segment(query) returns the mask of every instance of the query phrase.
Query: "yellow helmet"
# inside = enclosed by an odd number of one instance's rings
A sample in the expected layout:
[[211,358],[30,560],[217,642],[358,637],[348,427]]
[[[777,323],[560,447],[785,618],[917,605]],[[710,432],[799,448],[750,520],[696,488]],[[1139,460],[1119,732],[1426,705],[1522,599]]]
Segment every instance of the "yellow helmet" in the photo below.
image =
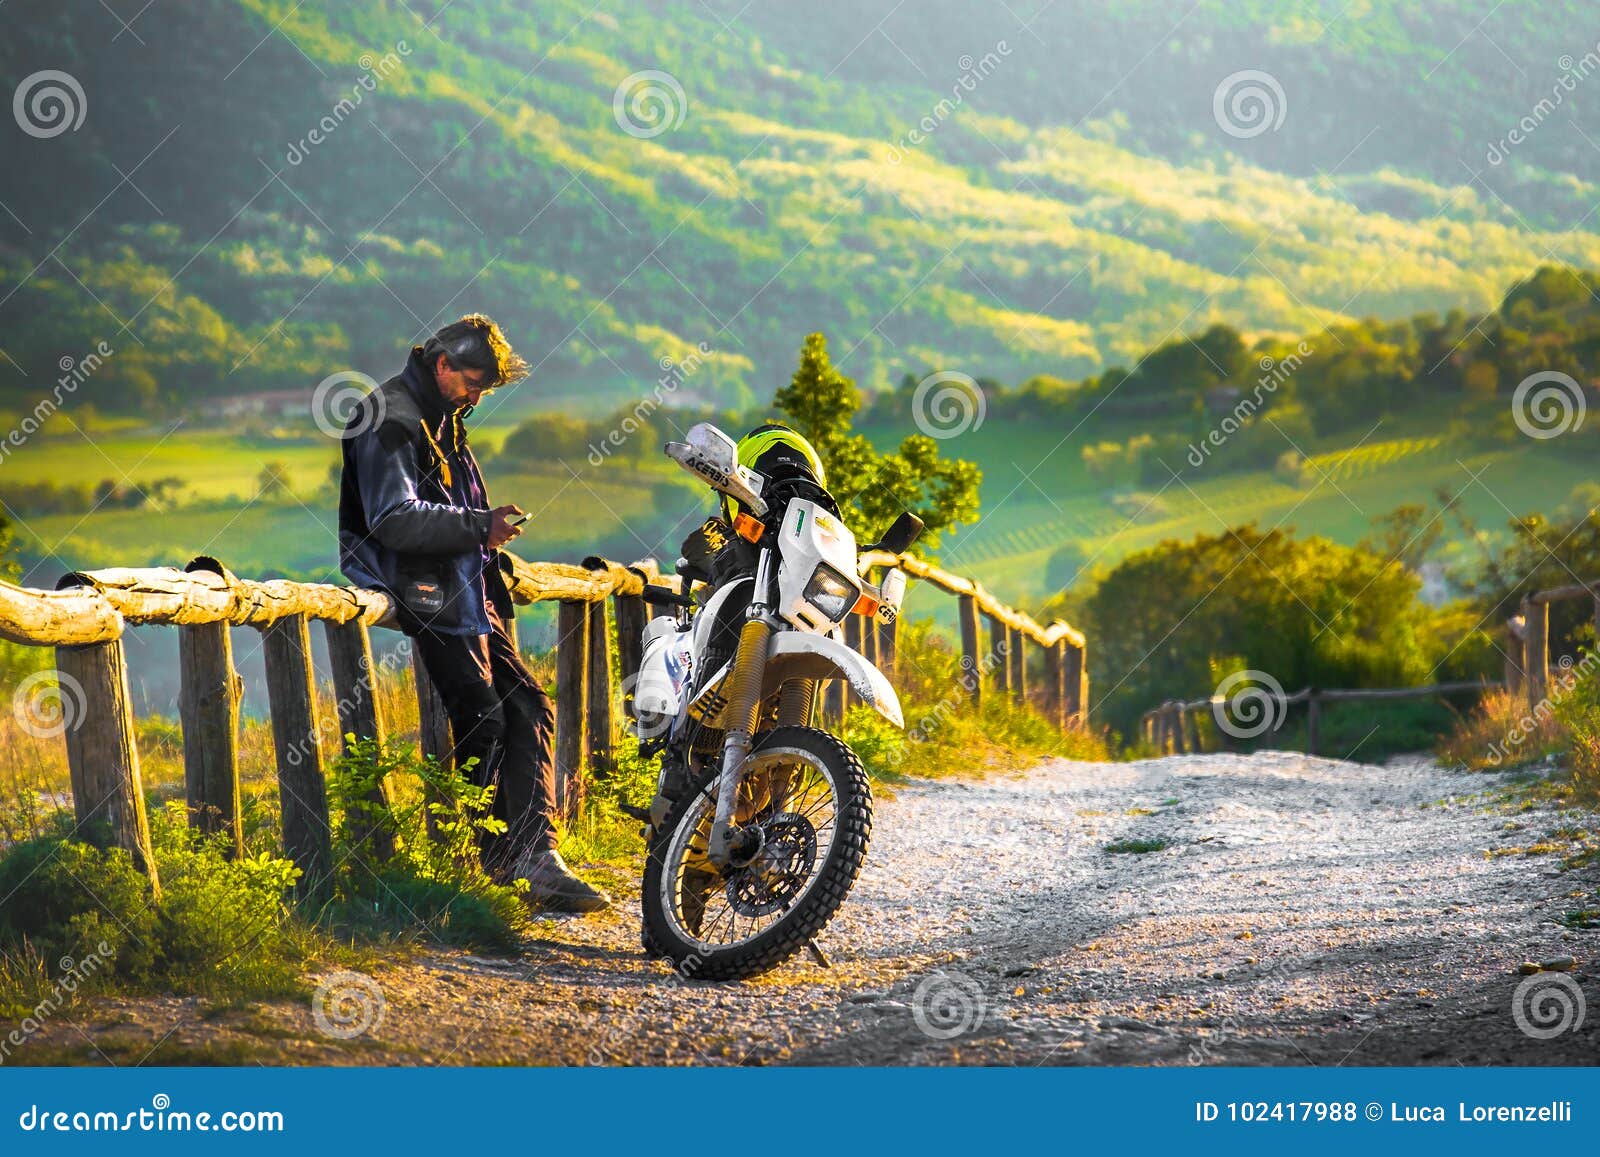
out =
[[820,457],[809,441],[795,430],[781,423],[769,422],[753,430],[737,443],[738,463],[769,478],[787,463],[799,466],[794,460],[797,456],[819,486],[826,486],[825,471]]
[[[798,476],[810,479],[820,488],[826,489],[825,471],[819,454],[806,438],[784,423],[768,422],[752,430],[737,443],[737,457],[739,464],[760,474],[770,482],[781,481]],[[723,503],[724,516],[731,521],[733,514],[733,503],[725,497]]]

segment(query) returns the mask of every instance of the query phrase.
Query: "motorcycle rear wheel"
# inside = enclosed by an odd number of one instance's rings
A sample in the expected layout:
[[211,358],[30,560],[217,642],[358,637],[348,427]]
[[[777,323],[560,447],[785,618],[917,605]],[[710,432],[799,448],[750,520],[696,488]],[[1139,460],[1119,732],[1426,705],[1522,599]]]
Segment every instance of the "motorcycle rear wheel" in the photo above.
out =
[[704,857],[714,812],[718,769],[710,767],[674,805],[651,841],[642,887],[643,940],[652,952],[670,958],[679,974],[692,979],[737,980],[769,972],[800,951],[833,917],[853,886],[867,855],[872,819],[872,799],[865,772],[853,751],[833,735],[812,727],[778,727],[755,737],[736,818],[743,829],[760,829],[762,845],[749,865],[724,871],[717,869]]

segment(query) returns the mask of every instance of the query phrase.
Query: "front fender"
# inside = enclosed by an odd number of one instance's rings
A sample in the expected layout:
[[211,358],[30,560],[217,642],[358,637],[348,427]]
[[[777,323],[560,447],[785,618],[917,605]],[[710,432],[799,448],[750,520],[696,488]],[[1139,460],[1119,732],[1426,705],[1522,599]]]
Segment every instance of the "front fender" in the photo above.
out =
[[905,727],[902,710],[895,690],[881,671],[856,651],[835,639],[826,636],[791,630],[781,632],[774,638],[764,678],[763,696],[771,694],[786,680],[792,678],[845,678],[857,696],[898,727]]

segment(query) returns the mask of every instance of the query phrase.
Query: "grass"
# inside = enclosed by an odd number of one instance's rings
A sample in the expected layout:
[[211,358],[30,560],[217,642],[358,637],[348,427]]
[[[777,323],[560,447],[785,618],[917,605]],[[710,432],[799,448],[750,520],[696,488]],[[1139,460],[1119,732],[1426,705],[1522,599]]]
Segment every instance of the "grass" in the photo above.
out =
[[1162,836],[1142,839],[1122,839],[1106,844],[1103,849],[1107,854],[1147,854],[1157,852],[1172,846],[1171,842]]
[[[87,512],[40,514],[6,508],[17,530],[25,565],[48,563],[49,572],[86,567],[182,565],[198,554],[215,554],[241,575],[337,579],[337,493],[328,473],[339,457],[331,440],[297,435],[280,438],[244,437],[213,430],[128,432],[88,439],[74,431],[29,445],[27,463],[41,477],[131,480],[135,486],[174,476],[184,483],[175,500],[158,510],[103,507]],[[636,557],[669,552],[664,537],[693,505],[679,471],[664,459],[643,472],[630,464],[595,468],[585,460],[571,463],[493,462],[485,469],[495,501],[515,503],[534,515],[518,548],[527,558],[570,561],[598,552]],[[260,498],[258,476],[268,461],[283,463],[290,494]],[[495,445],[510,428],[490,427],[478,441],[479,446]],[[56,574],[30,573],[26,585],[50,585]]]

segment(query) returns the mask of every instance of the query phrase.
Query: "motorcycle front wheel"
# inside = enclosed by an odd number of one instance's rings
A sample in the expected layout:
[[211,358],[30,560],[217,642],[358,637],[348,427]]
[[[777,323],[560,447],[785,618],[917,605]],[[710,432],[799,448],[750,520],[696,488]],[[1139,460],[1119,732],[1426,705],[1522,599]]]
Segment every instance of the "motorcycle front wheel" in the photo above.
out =
[[830,920],[848,895],[866,858],[872,821],[871,793],[861,762],[846,744],[823,730],[793,726],[776,728],[757,736],[744,772],[734,820],[755,846],[746,863],[721,870],[707,859],[706,851],[714,817],[718,769],[710,768],[672,808],[651,841],[642,887],[644,940],[652,949],[670,959],[686,979],[740,980],[769,971],[799,952]]

